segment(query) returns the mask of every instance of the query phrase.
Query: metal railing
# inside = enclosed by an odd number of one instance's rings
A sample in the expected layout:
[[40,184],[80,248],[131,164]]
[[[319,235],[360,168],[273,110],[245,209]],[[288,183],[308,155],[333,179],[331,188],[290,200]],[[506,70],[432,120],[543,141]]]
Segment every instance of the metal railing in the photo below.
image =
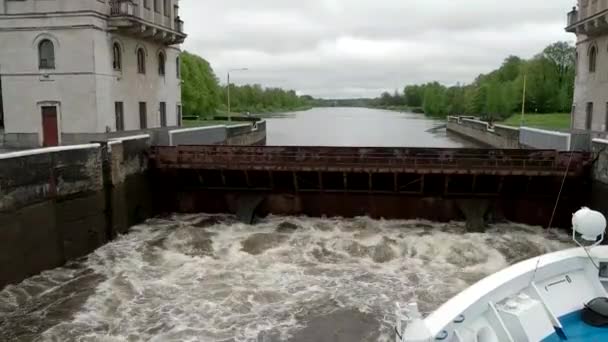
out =
[[[570,153],[545,150],[490,150],[458,149],[400,148],[344,148],[322,147],[256,147],[234,146],[179,146],[177,147],[153,147],[152,158],[155,166],[159,168],[257,170],[288,171],[338,171],[361,172],[416,172],[463,173],[520,174],[536,174],[553,175],[564,174],[569,164]],[[575,153],[569,169],[571,175],[582,173],[590,155],[584,153]]]

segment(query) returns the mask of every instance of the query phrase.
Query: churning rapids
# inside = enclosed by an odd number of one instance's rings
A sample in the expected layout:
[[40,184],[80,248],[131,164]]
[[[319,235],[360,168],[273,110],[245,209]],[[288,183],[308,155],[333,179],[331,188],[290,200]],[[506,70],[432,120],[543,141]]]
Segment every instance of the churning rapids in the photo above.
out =
[[419,301],[423,310],[429,312],[461,290],[487,275],[520,260],[570,246],[565,233],[508,223],[494,225],[486,234],[466,234],[461,223],[442,224],[419,221],[388,221],[365,218],[349,219],[322,219],[287,217],[270,217],[252,226],[237,223],[231,216],[213,216],[200,214],[151,220],[81,260],[9,287],[0,292],[0,341],[335,341],[393,341],[392,328],[394,302]]

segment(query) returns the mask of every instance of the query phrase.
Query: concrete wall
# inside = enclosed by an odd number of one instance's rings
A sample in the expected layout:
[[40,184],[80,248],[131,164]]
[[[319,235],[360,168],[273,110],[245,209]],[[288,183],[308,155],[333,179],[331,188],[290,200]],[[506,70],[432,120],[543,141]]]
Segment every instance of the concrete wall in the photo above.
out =
[[212,126],[192,128],[182,129],[178,129],[169,131],[169,139],[168,146],[191,145],[204,145],[223,144],[227,138],[227,127],[223,125],[216,126]]
[[595,139],[592,143],[593,154],[596,160],[593,166],[592,175],[593,182],[592,189],[592,197],[589,205],[594,209],[602,211],[606,215],[608,216],[608,140]]
[[146,154],[150,144],[148,136],[112,141],[108,149],[96,144],[33,150],[0,155],[0,251],[0,288],[7,284],[17,282],[45,270],[60,266],[69,260],[86,255],[110,240],[117,234],[126,232],[129,227],[152,215],[147,175],[147,161]]
[[471,119],[465,119],[453,117],[448,118],[447,130],[456,133],[467,138],[488,146],[496,148],[512,149],[516,149],[520,147],[519,142],[519,130],[507,126],[495,125],[493,130],[490,130],[487,122]]
[[224,144],[231,145],[266,145],[266,121],[260,121],[252,125],[254,126],[249,125],[248,129],[244,129],[244,127],[228,127],[228,135],[227,140]]
[[523,148],[540,149],[551,149],[565,151],[572,149],[579,151],[589,151],[591,148],[591,139],[599,135],[582,130],[574,130],[568,133],[564,132],[552,131],[526,127],[517,128],[501,125],[494,125],[491,129],[487,122],[477,120],[469,118],[457,117],[448,117],[447,122],[447,129],[450,131],[485,145],[496,148],[511,149]]
[[571,134],[526,127],[522,127],[520,130],[520,144],[526,148],[545,149],[555,149],[561,151],[566,151],[570,150],[571,142]]
[[254,124],[243,124],[228,126],[223,125],[183,129],[171,130],[168,132],[169,136],[169,141],[168,145],[172,146],[185,145],[211,145],[215,144],[238,145],[256,145],[265,144],[266,138],[266,121],[261,121]]

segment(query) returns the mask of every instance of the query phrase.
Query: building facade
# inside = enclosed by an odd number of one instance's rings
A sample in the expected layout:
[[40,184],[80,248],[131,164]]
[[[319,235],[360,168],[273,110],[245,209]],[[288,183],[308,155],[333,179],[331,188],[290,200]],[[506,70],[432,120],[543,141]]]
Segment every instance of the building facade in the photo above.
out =
[[179,47],[186,37],[179,15],[178,0],[0,0],[0,120],[5,145],[20,147],[47,146],[85,142],[110,133],[132,131],[167,126],[179,126],[181,119],[181,91]]
[[576,34],[577,38],[576,49],[576,75],[574,101],[572,111],[573,115],[572,128],[576,130],[594,131],[596,136],[603,136],[602,132],[608,131],[608,0],[578,0],[578,6],[573,8],[568,14],[567,31]]

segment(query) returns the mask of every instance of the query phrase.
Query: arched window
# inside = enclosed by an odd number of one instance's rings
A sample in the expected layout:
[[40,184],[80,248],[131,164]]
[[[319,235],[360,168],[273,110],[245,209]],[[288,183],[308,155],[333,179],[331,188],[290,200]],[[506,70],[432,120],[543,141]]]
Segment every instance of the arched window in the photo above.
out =
[[121,48],[119,44],[114,42],[113,47],[113,69],[117,71],[123,70],[122,69],[122,63]]
[[177,79],[181,79],[181,70],[180,57],[177,57],[176,60],[176,75]]
[[49,39],[45,39],[40,42],[38,47],[39,51],[39,69],[55,69],[55,58],[54,45]]
[[137,50],[137,61],[138,73],[143,74],[147,73],[146,72],[146,66],[145,68],[146,62],[145,52],[142,47]]
[[589,53],[589,71],[590,73],[594,73],[596,71],[597,55],[597,50],[596,46],[592,46]]
[[164,76],[165,74],[165,60],[166,60],[165,56],[163,52],[160,52],[158,55],[158,71],[159,75]]

